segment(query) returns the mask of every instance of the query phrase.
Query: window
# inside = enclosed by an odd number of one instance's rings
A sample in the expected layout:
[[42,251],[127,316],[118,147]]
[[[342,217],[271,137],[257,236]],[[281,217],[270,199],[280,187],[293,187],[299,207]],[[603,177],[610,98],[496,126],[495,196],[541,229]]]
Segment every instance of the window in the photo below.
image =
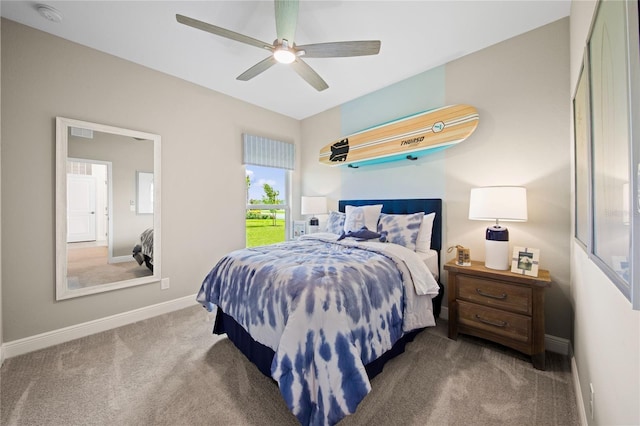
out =
[[590,185],[583,187],[582,197],[590,203],[588,213],[583,216],[592,231],[582,235],[591,259],[609,278],[632,304],[633,309],[640,310],[640,121],[637,114],[640,109],[640,57],[638,25],[639,17],[638,2],[625,2],[605,1],[598,4],[585,52],[584,65],[588,79],[588,95],[581,105],[588,114],[586,131],[581,135],[590,145],[591,152],[583,153],[583,165],[591,161],[586,176],[582,176],[582,182]]
[[247,198],[246,217],[246,247],[252,247],[285,241],[288,234],[289,224],[289,206],[288,197],[289,171],[277,168],[246,165],[246,172]]
[[294,164],[294,145],[284,142],[247,134],[243,134],[243,162],[246,172],[246,247],[252,247],[285,241],[290,233],[290,174]]

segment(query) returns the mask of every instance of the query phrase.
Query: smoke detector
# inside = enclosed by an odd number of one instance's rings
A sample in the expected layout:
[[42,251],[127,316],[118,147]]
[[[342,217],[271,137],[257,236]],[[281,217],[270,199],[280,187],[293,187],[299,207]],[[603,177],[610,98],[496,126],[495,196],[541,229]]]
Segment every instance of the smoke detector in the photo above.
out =
[[52,22],[57,23],[61,22],[63,18],[62,14],[56,9],[50,6],[44,4],[40,4],[36,6],[38,13],[46,19]]

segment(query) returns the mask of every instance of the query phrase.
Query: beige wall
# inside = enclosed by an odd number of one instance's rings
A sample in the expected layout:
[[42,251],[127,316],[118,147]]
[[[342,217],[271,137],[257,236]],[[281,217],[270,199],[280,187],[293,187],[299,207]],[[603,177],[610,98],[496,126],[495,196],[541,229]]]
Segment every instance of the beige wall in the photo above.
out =
[[505,223],[510,233],[510,245],[540,248],[540,265],[551,272],[553,284],[546,292],[545,317],[547,334],[569,339],[571,332],[572,313],[569,298],[570,269],[569,265],[570,205],[570,153],[566,142],[570,133],[569,113],[568,46],[569,19],[563,19],[449,63],[446,67],[447,103],[467,103],[477,106],[480,116],[480,123],[471,144],[446,151],[446,179],[447,225],[449,244],[461,244],[470,247],[473,258],[484,259],[484,230],[488,224],[468,220],[469,192],[472,187],[496,185],[520,185],[527,188],[528,218],[527,223]]
[[[10,341],[175,299],[196,293],[205,275],[222,255],[245,245],[244,224],[245,178],[241,158],[241,133],[245,131],[300,144],[300,122],[183,81],[3,19],[2,26],[2,206],[2,274],[4,343]],[[55,116],[79,119],[159,134],[162,139],[162,275],[171,279],[171,289],[161,291],[159,283],[55,302],[55,199]],[[299,176],[293,173],[294,200],[299,198]]]
[[[303,190],[308,193],[327,194],[331,199],[348,198],[440,197],[444,199],[444,224],[443,235],[445,247],[460,244],[470,247],[473,259],[484,259],[484,232],[488,223],[467,220],[469,190],[476,186],[505,184],[526,186],[528,190],[529,221],[525,223],[509,223],[511,245],[523,245],[541,249],[541,267],[550,270],[554,281],[546,296],[546,333],[567,339],[571,336],[572,310],[569,298],[570,156],[566,141],[569,137],[568,19],[564,19],[449,63],[445,66],[446,104],[468,103],[479,109],[480,123],[476,131],[467,141],[441,152],[426,156],[414,162],[398,162],[352,169],[327,167],[318,164],[317,155],[320,148],[340,136],[341,121],[340,109],[336,108],[303,120]],[[444,252],[442,257],[452,258]]]
[[[571,291],[575,314],[573,345],[582,398],[585,403],[587,420],[590,425],[640,425],[640,311],[632,311],[630,303],[616,287],[588,257],[586,252],[571,237]],[[573,94],[578,78],[589,30],[595,10],[596,1],[573,1],[571,9],[570,56],[570,86]],[[592,417],[589,409],[590,385],[593,384],[595,409]],[[570,137],[566,144],[573,149],[573,141]]]
[[343,168],[331,168],[319,163],[318,156],[320,149],[330,141],[340,136],[340,108],[337,107],[303,120],[301,128],[304,142],[302,146],[301,165],[302,175],[301,194],[307,196],[321,195],[328,197],[328,209],[337,210],[337,203],[341,195],[341,176]]

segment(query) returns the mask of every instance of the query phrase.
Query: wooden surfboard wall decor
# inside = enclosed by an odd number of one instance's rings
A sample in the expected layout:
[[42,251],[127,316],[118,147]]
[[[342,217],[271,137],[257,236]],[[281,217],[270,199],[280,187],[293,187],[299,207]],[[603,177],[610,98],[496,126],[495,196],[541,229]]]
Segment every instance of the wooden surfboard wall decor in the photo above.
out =
[[478,112],[474,107],[467,105],[451,105],[405,117],[358,132],[331,143],[321,149],[319,159],[320,163],[332,166],[345,166],[354,167],[404,159],[415,160],[417,155],[430,153],[450,147],[468,138],[475,130],[478,124],[479,118]]

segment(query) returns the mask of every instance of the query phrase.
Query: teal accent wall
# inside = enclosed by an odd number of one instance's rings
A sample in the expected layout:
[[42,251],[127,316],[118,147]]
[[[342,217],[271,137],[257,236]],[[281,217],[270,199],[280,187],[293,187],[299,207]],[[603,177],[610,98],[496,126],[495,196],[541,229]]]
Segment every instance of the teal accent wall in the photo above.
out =
[[[341,198],[398,198],[443,197],[445,185],[444,158],[443,150],[433,150],[437,152],[423,153],[417,156],[418,160],[412,161],[404,159],[402,155],[394,162],[386,159],[365,164],[356,169],[341,165]],[[445,66],[441,66],[422,73],[349,102],[342,105],[340,111],[341,135],[346,136],[368,128],[421,112],[445,106]]]
[[371,127],[421,112],[443,106],[445,101],[445,66],[440,66],[361,97],[341,105],[341,134],[345,136]]

